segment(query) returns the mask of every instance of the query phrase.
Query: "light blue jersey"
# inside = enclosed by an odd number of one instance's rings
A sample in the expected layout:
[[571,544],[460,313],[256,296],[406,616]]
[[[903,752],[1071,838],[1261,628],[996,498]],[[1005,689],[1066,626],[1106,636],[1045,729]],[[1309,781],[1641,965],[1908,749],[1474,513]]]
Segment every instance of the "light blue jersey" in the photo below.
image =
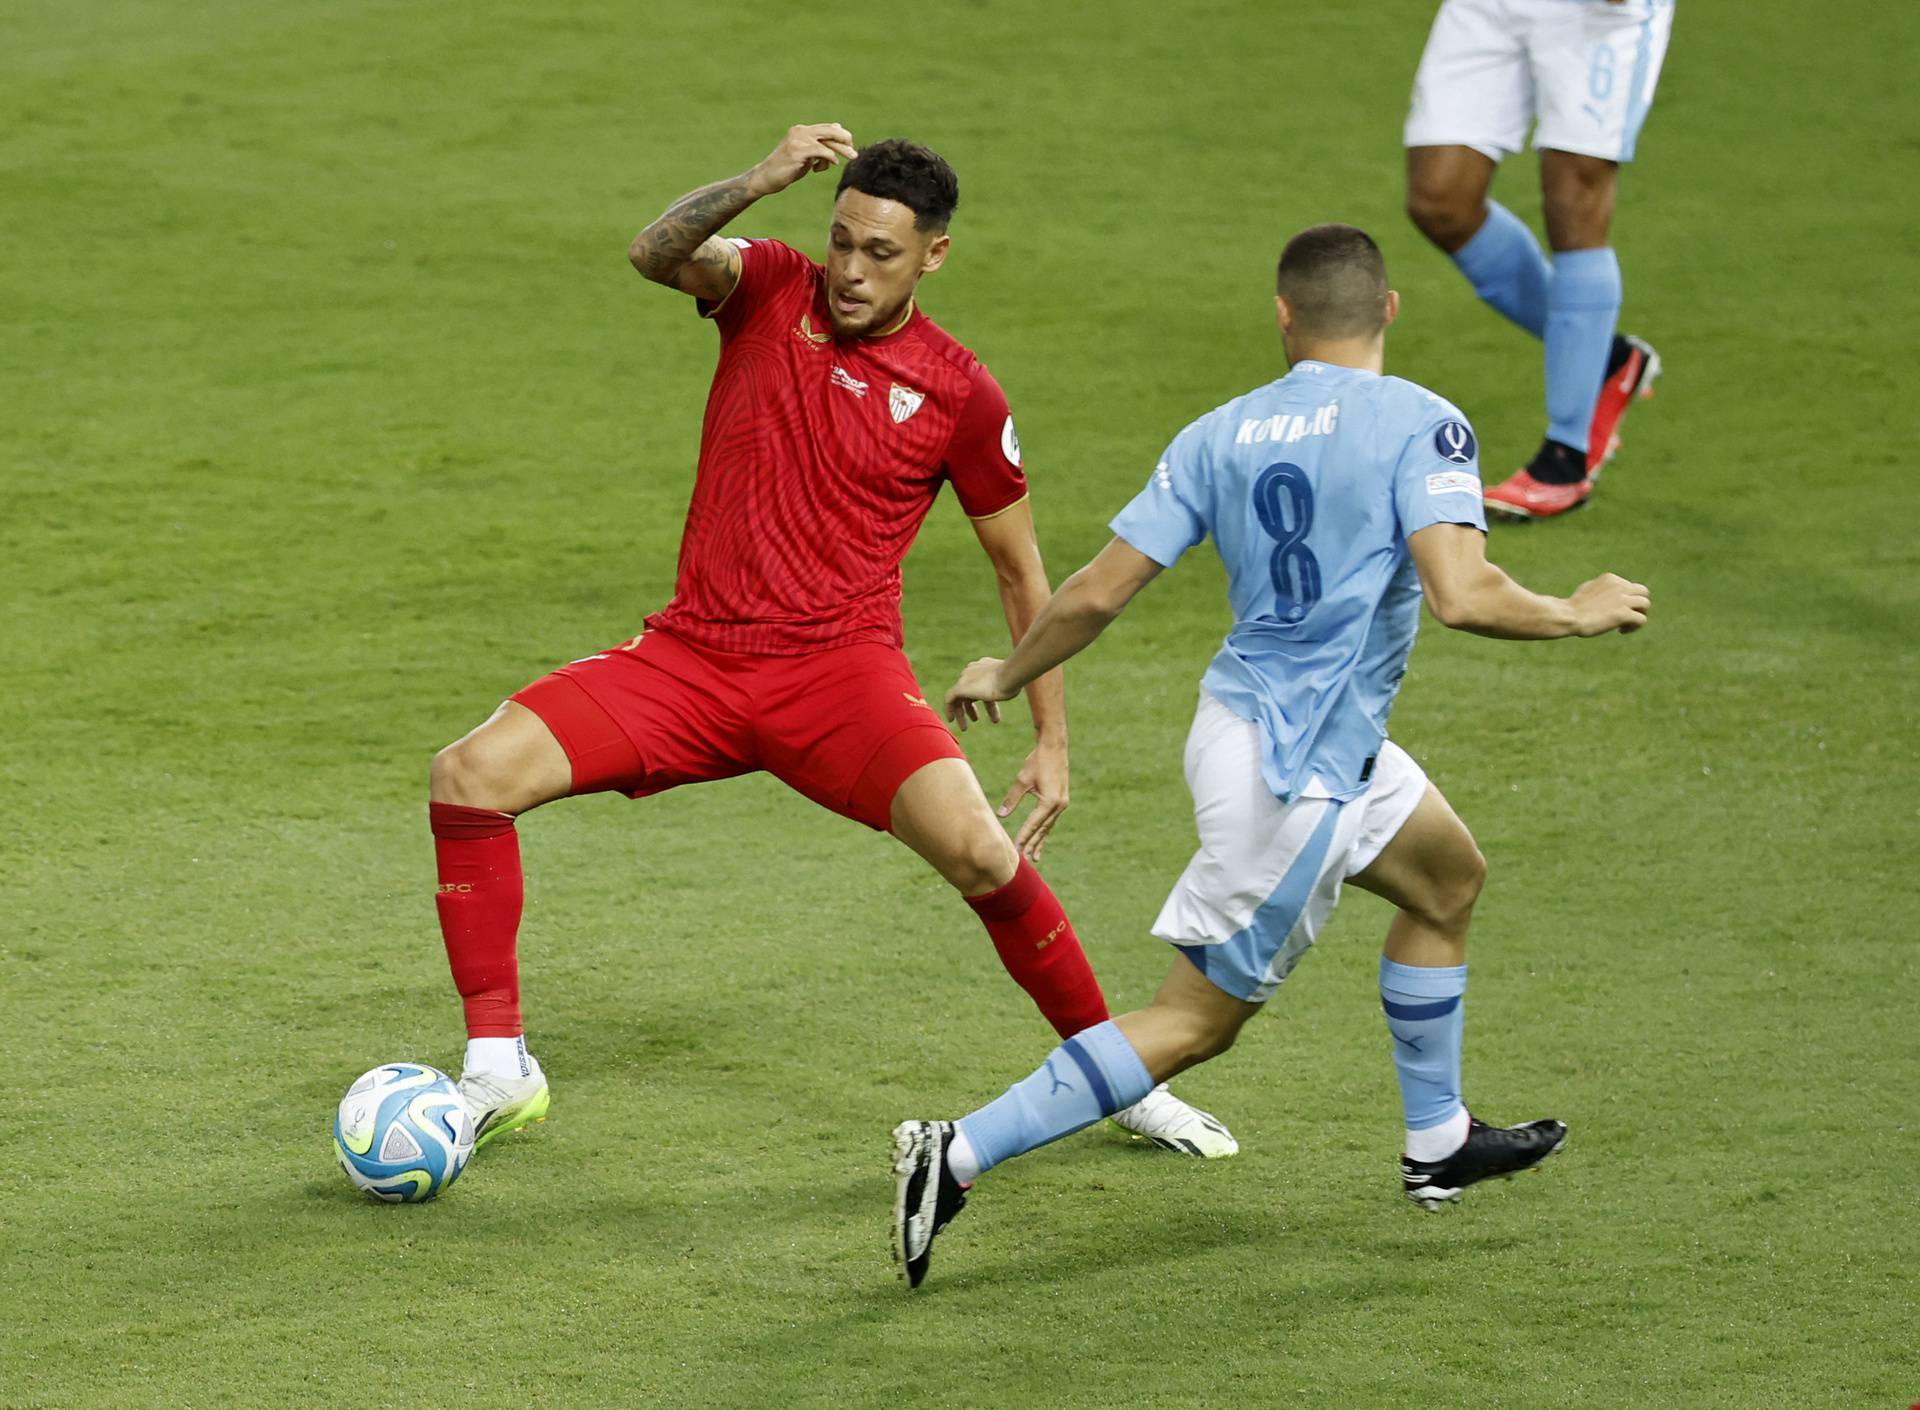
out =
[[1464,416],[1451,404],[1411,382],[1348,367],[1303,360],[1283,378],[1215,409],[1175,436],[1145,489],[1110,523],[1115,534],[1166,568],[1211,534],[1227,570],[1235,623],[1202,683],[1228,709],[1261,727],[1264,781],[1281,801],[1305,795],[1347,800],[1365,791],[1417,630],[1421,590],[1406,539],[1436,522],[1485,527],[1476,440]]

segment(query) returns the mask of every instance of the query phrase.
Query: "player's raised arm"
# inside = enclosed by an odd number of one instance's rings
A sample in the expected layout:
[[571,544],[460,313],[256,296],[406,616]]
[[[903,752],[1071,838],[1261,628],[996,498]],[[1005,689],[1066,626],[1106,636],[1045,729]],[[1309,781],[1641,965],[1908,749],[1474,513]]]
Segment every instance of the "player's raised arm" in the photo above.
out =
[[792,185],[809,172],[825,170],[857,154],[850,133],[837,123],[796,125],[767,157],[744,173],[700,188],[680,198],[635,237],[627,252],[635,268],[648,279],[714,302],[725,298],[738,282],[741,265],[739,251],[731,242],[714,238],[726,223],[757,200]]
[[1132,598],[1160,572],[1162,566],[1117,536],[1087,565],[1067,579],[1051,597],[1007,659],[984,658],[971,663],[945,694],[946,716],[962,729],[979,716],[975,705],[984,704],[991,721],[999,722],[998,702],[1010,699],[1036,678],[1057,667],[1090,644],[1118,616]]
[[1585,583],[1568,598],[1547,597],[1523,587],[1485,557],[1485,536],[1477,527],[1440,522],[1414,532],[1407,541],[1419,573],[1428,606],[1438,620],[1449,627],[1491,637],[1536,640],[1575,636],[1590,637],[1613,631],[1630,632],[1647,623],[1650,607],[1649,589],[1613,574],[1604,574]]

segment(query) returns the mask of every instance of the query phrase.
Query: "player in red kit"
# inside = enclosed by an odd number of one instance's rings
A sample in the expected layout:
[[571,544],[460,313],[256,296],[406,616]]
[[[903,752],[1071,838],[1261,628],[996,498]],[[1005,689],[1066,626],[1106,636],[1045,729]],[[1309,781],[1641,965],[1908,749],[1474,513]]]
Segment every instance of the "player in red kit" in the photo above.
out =
[[[903,140],[857,149],[840,125],[798,126],[755,168],[684,196],[635,238],[628,256],[645,277],[693,296],[721,335],[673,598],[634,638],[537,679],[433,761],[430,812],[438,865],[440,925],[470,1034],[461,1084],[481,1142],[546,1115],[548,1082],[524,1043],[515,944],[523,893],[516,816],[558,798],[613,789],[633,797],[763,770],[827,809],[897,837],[937,869],[981,918],[1005,966],[1063,1037],[1106,1020],[1108,1008],[1062,906],[1032,864],[1068,798],[1064,699],[1058,671],[1028,688],[1037,741],[999,813],[1032,793],[1036,806],[1011,841],[952,734],[928,702],[902,651],[900,563],[943,483],[951,483],[993,567],[1016,642],[1051,593],[1037,547],[1013,422],[1002,390],[978,359],[917,309],[916,286],[946,260],[958,181],[938,154]],[[823,266],[778,241],[719,239],[717,232],[751,203],[844,160]],[[1192,1154],[1231,1155],[1238,1147],[1221,1124],[1160,1088],[1115,1120],[1161,1145]]]

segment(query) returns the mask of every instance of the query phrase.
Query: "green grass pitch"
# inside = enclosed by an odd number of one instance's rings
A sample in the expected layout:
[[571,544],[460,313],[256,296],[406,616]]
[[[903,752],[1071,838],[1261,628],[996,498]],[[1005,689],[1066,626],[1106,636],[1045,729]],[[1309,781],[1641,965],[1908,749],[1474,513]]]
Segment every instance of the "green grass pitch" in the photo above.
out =
[[[371,1205],[332,1166],[326,1124],[352,1076],[395,1057],[457,1065],[461,1032],[433,920],[427,758],[539,671],[625,637],[670,590],[713,333],[624,265],[629,236],[681,191],[748,166],[795,120],[917,136],[949,154],[964,183],[952,258],[923,301],[998,372],[1017,411],[1051,571],[1083,562],[1174,430],[1280,368],[1267,294],[1283,236],[1331,217],[1371,227],[1406,303],[1389,362],[1467,408],[1496,474],[1538,439],[1539,362],[1403,220],[1398,132],[1430,2],[876,6],[15,0],[0,10],[0,1067],[0,1407],[776,1406],[1901,1407],[1920,1396],[1916,1094],[1916,447],[1913,7],[1681,3],[1670,63],[1617,216],[1630,327],[1658,341],[1669,370],[1588,513],[1492,541],[1521,579],[1560,592],[1609,567],[1654,586],[1657,622],[1638,638],[1516,647],[1426,628],[1393,726],[1475,829],[1493,867],[1472,950],[1468,1093],[1493,1118],[1565,1115],[1574,1139],[1553,1168],[1426,1219],[1396,1197],[1397,1100],[1371,976],[1384,907],[1359,893],[1238,1050],[1180,1084],[1242,1137],[1239,1160],[1186,1164],[1093,1130],[989,1177],[912,1299],[886,1258],[887,1130],[901,1117],[962,1112],[1031,1068],[1052,1041],[957,901],[904,850],[759,781],[555,807],[526,821],[525,1002],[556,1088],[553,1120],[487,1150],[445,1198],[416,1210]],[[1075,796],[1047,864],[1117,1005],[1143,1001],[1167,960],[1144,930],[1191,844],[1178,758],[1198,674],[1225,625],[1219,570],[1195,554],[1070,672]],[[907,562],[907,643],[929,690],[1004,639],[989,570],[949,497]],[[821,249],[830,192],[816,180],[751,211],[737,228]],[[1017,723],[967,740],[990,793],[1006,786],[1022,749]],[[1530,157],[1496,187],[1523,214],[1538,212]]]

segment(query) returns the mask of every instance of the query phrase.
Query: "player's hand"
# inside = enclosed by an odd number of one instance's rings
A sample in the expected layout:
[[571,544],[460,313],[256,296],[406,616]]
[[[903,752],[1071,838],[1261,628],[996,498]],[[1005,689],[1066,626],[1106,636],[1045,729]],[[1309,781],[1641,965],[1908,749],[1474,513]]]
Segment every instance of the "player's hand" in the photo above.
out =
[[769,195],[789,187],[808,173],[826,170],[858,154],[848,129],[836,123],[794,125],[779,145],[751,171],[748,179],[756,197]]
[[1048,835],[1068,805],[1069,772],[1066,745],[1042,742],[1031,752],[998,810],[1000,818],[1008,818],[1022,799],[1030,793],[1036,803],[1015,837],[1015,847],[1031,861],[1039,862]]
[[1650,612],[1649,588],[1609,572],[1589,581],[1574,592],[1569,600],[1576,615],[1576,634],[1583,637],[1592,637],[1616,630],[1626,634],[1646,625]]
[[1002,688],[998,672],[1004,661],[997,658],[982,658],[969,664],[955,683],[947,691],[944,700],[945,717],[964,733],[970,723],[979,720],[979,708],[983,704],[989,721],[998,724],[1001,718],[998,703],[1012,698],[1018,692]]

